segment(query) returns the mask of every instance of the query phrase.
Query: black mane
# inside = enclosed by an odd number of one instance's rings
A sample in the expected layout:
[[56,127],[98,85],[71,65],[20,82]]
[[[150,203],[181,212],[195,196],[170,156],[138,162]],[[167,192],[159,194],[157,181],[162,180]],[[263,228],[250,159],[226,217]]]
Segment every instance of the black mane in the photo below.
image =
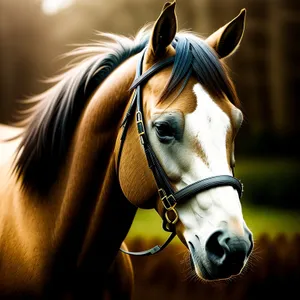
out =
[[[17,157],[14,170],[22,182],[23,189],[32,189],[42,194],[47,193],[57,177],[61,165],[66,156],[70,142],[80,117],[87,102],[94,91],[119,65],[130,57],[140,52],[148,45],[149,31],[143,30],[134,39],[108,34],[103,34],[111,41],[80,48],[70,55],[92,56],[86,58],[68,71],[55,79],[56,85],[46,92],[34,98],[38,102],[36,111],[30,118],[17,152]],[[182,90],[187,82],[192,73],[208,92],[213,96],[220,98],[226,95],[234,104],[238,103],[234,88],[222,64],[212,49],[201,39],[190,33],[179,33],[174,40],[173,45],[176,50],[175,61],[170,79],[161,96],[166,97],[178,84],[182,83]]]

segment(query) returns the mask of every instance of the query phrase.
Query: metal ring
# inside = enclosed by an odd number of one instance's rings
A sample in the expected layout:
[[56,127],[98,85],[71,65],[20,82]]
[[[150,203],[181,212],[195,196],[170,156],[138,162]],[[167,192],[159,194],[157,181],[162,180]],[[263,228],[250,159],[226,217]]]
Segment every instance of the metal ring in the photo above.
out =
[[[178,213],[175,208],[175,206],[171,206],[173,207],[168,208],[166,212],[165,213],[165,217],[168,223],[169,223],[173,225],[175,225],[177,222],[179,218]],[[175,215],[175,218],[172,222],[170,219],[168,215],[169,210],[170,211],[173,211]]]

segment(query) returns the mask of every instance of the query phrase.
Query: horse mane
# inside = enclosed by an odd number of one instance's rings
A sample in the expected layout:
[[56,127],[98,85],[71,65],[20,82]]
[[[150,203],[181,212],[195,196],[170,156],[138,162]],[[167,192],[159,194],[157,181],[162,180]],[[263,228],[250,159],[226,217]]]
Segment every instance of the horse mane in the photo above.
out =
[[[27,103],[35,103],[34,111],[28,118],[24,119],[25,128],[20,145],[17,149],[14,170],[21,182],[24,189],[31,189],[41,194],[47,193],[57,178],[59,170],[67,153],[73,135],[80,117],[90,97],[100,84],[122,63],[132,56],[140,52],[147,46],[150,35],[149,26],[145,26],[139,32],[135,38],[130,38],[113,34],[103,33],[98,34],[105,40],[80,47],[65,55],[67,57],[73,57],[72,65],[63,73],[49,80],[54,86],[45,92],[28,100]],[[162,93],[162,98],[167,97],[179,83],[182,83],[182,91],[192,73],[196,76],[199,81],[208,91],[213,96],[220,98],[225,95],[233,102],[238,105],[238,100],[233,86],[227,74],[224,63],[219,60],[216,54],[205,42],[192,33],[182,32],[176,35],[173,45],[176,49],[176,54],[172,73],[168,83]]]
[[59,169],[65,157],[77,124],[86,104],[94,91],[121,63],[144,49],[147,42],[147,37],[146,30],[142,29],[134,39],[112,34],[104,33],[98,33],[104,40],[83,46],[72,51],[64,56],[74,58],[72,62],[73,65],[65,72],[49,80],[49,82],[56,84],[51,88],[43,93],[25,101],[29,103],[36,103],[34,111],[25,121],[25,130],[20,144],[18,147],[14,169],[19,179],[21,177],[22,187],[26,189],[33,189],[42,194],[47,193],[57,177]]

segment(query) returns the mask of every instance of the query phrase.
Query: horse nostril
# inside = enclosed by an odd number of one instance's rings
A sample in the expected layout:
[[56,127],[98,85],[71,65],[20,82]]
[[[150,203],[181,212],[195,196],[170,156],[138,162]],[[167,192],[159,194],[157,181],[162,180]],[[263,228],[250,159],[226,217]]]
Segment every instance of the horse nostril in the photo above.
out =
[[227,249],[219,242],[220,238],[223,234],[224,233],[220,230],[213,233],[209,238],[206,244],[206,248],[207,254],[210,260],[216,261],[220,261],[224,256],[226,252]]
[[211,235],[207,241],[206,246],[207,256],[211,263],[218,266],[223,265],[235,265],[237,269],[242,267],[246,258],[251,251],[252,245],[251,240],[245,239],[242,237],[231,235],[226,231],[218,230]]

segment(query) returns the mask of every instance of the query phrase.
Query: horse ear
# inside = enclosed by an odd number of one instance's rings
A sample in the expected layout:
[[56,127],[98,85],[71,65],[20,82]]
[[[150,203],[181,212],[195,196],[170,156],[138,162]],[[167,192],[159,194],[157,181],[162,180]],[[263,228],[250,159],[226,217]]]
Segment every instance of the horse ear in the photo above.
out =
[[242,9],[239,15],[230,22],[225,25],[211,35],[205,41],[216,51],[220,58],[224,58],[232,54],[238,47],[242,39],[245,27],[246,10]]
[[173,3],[168,2],[164,5],[163,9],[160,15],[155,23],[152,33],[149,45],[149,49],[152,55],[157,58],[165,53],[166,49],[171,43],[176,35],[177,29],[177,19],[175,11],[176,2],[171,2]]

